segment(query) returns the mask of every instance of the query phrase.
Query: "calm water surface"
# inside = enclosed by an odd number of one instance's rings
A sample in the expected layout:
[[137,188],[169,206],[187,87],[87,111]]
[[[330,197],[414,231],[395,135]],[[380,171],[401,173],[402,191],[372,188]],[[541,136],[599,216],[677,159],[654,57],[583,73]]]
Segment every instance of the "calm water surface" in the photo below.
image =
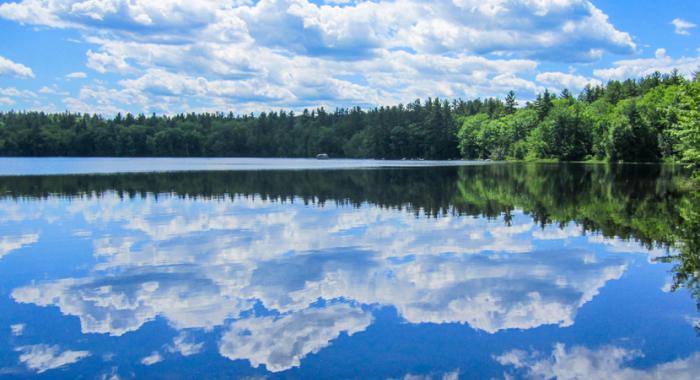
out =
[[[14,159],[15,169],[3,168],[0,178],[0,377],[92,378],[368,378],[501,379],[542,378],[697,379],[700,373],[700,349],[698,301],[700,194],[687,186],[685,174],[677,168],[648,165],[613,166],[508,164],[400,167],[320,163],[277,160],[256,162],[254,169],[150,173],[65,175],[72,166],[54,159]],[[105,161],[72,159],[78,173],[106,172]],[[159,160],[127,161],[130,165],[159,171]],[[219,163],[194,160],[206,167],[191,167],[191,160],[183,162],[184,170],[209,170]],[[228,160],[236,169],[249,164]]]
[[422,167],[479,165],[488,163],[481,161],[458,161],[393,160],[349,159],[327,159],[323,160],[294,158],[290,159],[266,158],[141,158],[107,157],[91,158],[57,157],[46,158],[40,157],[0,157],[0,176],[25,175],[89,174],[100,174],[151,172],[214,171],[292,170],[347,169],[392,167]]

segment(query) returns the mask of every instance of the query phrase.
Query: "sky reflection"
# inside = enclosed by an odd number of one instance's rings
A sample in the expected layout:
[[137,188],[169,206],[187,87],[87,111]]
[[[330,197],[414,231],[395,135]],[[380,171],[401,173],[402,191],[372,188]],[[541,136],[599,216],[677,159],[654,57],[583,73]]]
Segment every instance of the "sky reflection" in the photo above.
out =
[[[95,197],[49,197],[41,199],[0,199],[0,274],[13,273],[1,283],[5,313],[0,375],[26,373],[64,375],[79,371],[118,375],[122,378],[148,376],[151,367],[175,371],[186,361],[193,371],[215,370],[237,377],[295,371],[298,376],[323,373],[331,377],[358,377],[371,367],[383,378],[422,375],[439,376],[547,377],[572,378],[614,373],[624,378],[678,377],[698,369],[697,339],[688,320],[696,317],[688,296],[664,292],[668,267],[651,261],[666,249],[649,249],[634,241],[591,234],[575,223],[541,226],[522,210],[514,209],[506,219],[446,214],[435,219],[394,208],[383,208],[373,205],[311,204],[245,196],[206,199],[163,194],[124,198],[114,191]],[[368,359],[364,368],[331,368],[349,355],[389,360],[380,366]],[[634,330],[655,322],[667,335]],[[58,335],[40,325],[53,322],[66,331]],[[371,342],[391,343],[389,350]],[[420,348],[410,349],[412,342],[422,342]]]

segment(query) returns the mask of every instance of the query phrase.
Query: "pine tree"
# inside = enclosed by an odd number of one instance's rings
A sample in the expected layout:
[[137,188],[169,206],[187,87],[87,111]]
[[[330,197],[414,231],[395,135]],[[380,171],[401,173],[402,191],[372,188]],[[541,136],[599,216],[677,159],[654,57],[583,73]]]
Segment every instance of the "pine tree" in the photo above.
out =
[[511,91],[509,91],[505,99],[505,109],[507,114],[511,114],[515,112],[516,110],[517,104],[518,104],[516,100],[515,93],[512,89]]

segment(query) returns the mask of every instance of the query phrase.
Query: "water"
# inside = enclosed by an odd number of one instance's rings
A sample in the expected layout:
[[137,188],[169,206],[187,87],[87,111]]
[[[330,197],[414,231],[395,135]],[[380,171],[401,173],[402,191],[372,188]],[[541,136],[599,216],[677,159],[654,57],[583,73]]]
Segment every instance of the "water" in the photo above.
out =
[[[700,359],[697,269],[700,198],[680,169],[664,166],[543,165],[509,164],[437,166],[433,163],[418,167],[293,170],[263,170],[0,177],[0,377],[95,378],[359,378],[574,378],[698,378]],[[84,160],[78,172],[101,172],[105,162]],[[258,164],[294,168],[295,161]],[[36,161],[46,170],[53,158]],[[145,160],[142,167],[160,167]]]
[[303,159],[299,158],[291,159],[267,158],[136,158],[114,157],[83,158],[73,157],[53,157],[49,158],[37,157],[0,157],[0,175],[8,176],[25,175],[88,174],[105,174],[124,173],[202,171],[281,170],[357,169],[361,168],[459,166],[487,164],[487,162],[481,161],[382,160],[360,159]]

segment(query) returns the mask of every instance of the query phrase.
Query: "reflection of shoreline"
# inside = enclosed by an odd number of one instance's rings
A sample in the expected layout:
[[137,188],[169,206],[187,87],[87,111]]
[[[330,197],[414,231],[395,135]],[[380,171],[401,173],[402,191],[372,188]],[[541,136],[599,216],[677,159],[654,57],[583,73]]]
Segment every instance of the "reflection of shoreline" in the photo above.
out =
[[358,207],[368,204],[386,208],[396,208],[423,215],[436,216],[454,214],[507,219],[514,209],[524,210],[538,224],[564,224],[575,222],[588,231],[599,231],[605,236],[637,240],[651,247],[655,244],[670,245],[675,240],[671,228],[681,222],[676,206],[692,192],[684,187],[685,172],[677,166],[658,165],[512,164],[447,167],[338,170],[154,173],[107,175],[76,175],[0,177],[0,199],[99,197],[115,193],[124,198],[171,196],[210,199],[232,199],[236,197],[251,197],[263,200],[292,201],[322,205],[327,202]]

